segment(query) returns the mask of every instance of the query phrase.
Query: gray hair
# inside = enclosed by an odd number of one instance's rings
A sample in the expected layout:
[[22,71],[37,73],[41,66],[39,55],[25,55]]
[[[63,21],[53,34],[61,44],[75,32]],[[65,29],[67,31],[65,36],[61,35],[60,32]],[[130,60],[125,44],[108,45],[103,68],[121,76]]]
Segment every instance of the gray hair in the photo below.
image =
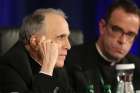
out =
[[29,43],[30,37],[34,34],[39,31],[42,26],[43,22],[45,18],[45,15],[49,14],[50,13],[51,13],[62,16],[63,17],[66,19],[67,18],[65,14],[62,10],[58,9],[49,8],[47,9],[37,9],[32,15],[26,16],[23,20],[22,27],[21,25],[21,30],[19,35],[20,37],[19,38],[21,39],[18,39],[24,43],[24,44]]

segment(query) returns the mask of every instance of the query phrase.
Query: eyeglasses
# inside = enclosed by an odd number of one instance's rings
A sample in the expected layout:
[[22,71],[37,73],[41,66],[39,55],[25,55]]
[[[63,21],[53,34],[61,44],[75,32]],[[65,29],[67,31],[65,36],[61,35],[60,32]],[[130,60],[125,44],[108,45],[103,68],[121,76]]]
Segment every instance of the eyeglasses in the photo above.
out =
[[124,29],[116,25],[110,24],[106,25],[110,28],[111,28],[111,31],[114,36],[119,36],[117,37],[121,36],[124,36],[125,35],[127,39],[131,41],[134,40],[137,35],[136,33],[132,32],[126,32],[123,30]]

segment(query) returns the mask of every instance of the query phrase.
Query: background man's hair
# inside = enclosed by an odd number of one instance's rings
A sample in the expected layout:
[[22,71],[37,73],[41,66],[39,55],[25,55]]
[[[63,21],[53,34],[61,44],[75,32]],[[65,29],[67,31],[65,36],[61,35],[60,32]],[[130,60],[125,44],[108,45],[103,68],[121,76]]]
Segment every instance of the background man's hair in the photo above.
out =
[[107,23],[110,19],[111,15],[113,11],[119,8],[123,9],[125,12],[134,14],[139,16],[140,18],[140,11],[136,4],[131,0],[117,0],[114,2],[113,3],[108,9],[106,14],[104,18],[106,21]]

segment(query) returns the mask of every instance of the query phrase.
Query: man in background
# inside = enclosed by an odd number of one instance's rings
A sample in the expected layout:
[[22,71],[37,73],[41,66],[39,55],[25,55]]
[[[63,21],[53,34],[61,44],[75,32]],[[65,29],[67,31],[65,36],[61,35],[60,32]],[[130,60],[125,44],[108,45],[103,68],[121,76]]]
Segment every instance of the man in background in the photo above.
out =
[[125,64],[134,63],[135,67],[133,81],[134,89],[136,90],[140,90],[140,64],[140,60],[135,57],[129,53],[130,50],[133,44],[135,39],[137,36],[139,32],[140,20],[140,11],[136,5],[130,0],[118,0],[112,4],[108,10],[106,16],[99,21],[99,30],[100,34],[98,39],[96,43],[86,44],[74,47],[71,49],[69,54],[67,58],[67,66],[69,74],[69,75],[73,81],[71,84],[73,84],[75,89],[80,93],[85,93],[90,86],[94,87],[94,89],[95,93],[104,93],[103,90],[104,90],[104,86],[109,85],[111,86],[112,93],[115,93],[116,85],[117,85],[116,80],[116,72],[115,68],[116,64],[120,64],[127,63]]

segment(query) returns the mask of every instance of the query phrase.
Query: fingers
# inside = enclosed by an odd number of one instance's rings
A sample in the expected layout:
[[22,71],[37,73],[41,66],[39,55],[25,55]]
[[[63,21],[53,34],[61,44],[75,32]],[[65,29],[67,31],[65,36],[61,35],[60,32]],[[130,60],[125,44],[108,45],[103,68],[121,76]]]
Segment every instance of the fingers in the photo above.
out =
[[59,44],[58,44],[55,42],[49,39],[46,39],[45,36],[42,36],[39,43],[40,52],[42,60],[44,60],[44,59],[49,61],[56,60],[58,55]]
[[48,39],[48,41],[45,37],[41,37],[39,44],[40,48],[41,56],[43,64],[42,62],[42,68],[41,69],[42,71],[47,73],[48,75],[52,75],[53,71],[54,68],[58,58],[58,50],[59,48],[57,43],[53,41]]
[[42,36],[39,42],[39,49],[42,57],[42,55],[45,55],[46,47],[46,38],[43,36]]
[[41,44],[54,44],[57,43],[53,40],[47,39],[46,38],[45,36],[42,36],[39,42],[39,46]]

